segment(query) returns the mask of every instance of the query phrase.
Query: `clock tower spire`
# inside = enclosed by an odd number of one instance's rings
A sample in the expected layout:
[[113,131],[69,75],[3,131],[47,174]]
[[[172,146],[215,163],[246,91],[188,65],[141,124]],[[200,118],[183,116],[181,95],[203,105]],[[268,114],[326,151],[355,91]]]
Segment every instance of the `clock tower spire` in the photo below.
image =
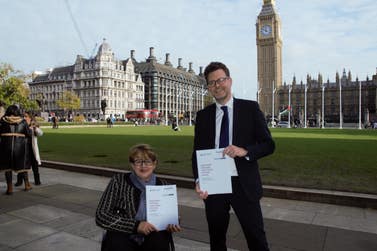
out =
[[268,115],[272,116],[274,111],[274,115],[278,114],[278,96],[275,91],[282,85],[282,52],[281,23],[280,19],[275,9],[275,0],[263,0],[263,4],[262,9],[257,19],[256,26],[257,61],[258,73],[258,85],[259,101],[260,107],[266,116]]
[[269,4],[275,5],[273,4],[275,4],[275,0],[264,0],[264,5]]

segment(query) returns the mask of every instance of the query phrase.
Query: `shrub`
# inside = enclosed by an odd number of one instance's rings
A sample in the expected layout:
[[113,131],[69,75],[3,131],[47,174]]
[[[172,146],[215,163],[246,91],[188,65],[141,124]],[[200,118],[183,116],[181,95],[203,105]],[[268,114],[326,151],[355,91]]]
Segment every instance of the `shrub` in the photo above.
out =
[[82,115],[77,115],[79,116],[74,116],[73,121],[76,123],[84,123],[85,121],[85,117]]

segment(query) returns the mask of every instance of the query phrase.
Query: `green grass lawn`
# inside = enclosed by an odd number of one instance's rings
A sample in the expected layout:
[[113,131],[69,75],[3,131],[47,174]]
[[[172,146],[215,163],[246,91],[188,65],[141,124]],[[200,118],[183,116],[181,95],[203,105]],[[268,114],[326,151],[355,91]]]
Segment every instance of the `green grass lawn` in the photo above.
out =
[[[372,193],[377,194],[377,131],[368,130],[310,129],[272,129],[272,134],[276,144],[276,150],[274,154],[259,161],[263,182],[265,184],[324,189]],[[173,131],[170,127],[161,126],[129,127],[101,128],[97,127],[77,128],[60,128],[56,130],[48,128],[44,129],[45,135],[39,141],[42,159],[126,169],[128,168],[128,149],[133,145],[139,143],[148,143],[154,147],[159,156],[159,163],[158,172],[191,177],[191,158],[193,139],[193,127],[182,127],[180,132]]]

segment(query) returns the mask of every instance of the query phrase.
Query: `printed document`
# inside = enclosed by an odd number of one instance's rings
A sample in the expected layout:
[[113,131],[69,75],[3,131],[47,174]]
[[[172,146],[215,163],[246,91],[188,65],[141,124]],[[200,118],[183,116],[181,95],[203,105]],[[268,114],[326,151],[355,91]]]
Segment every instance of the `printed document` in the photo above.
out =
[[146,186],[146,203],[147,217],[147,221],[152,224],[160,231],[166,229],[168,224],[172,224],[179,225],[178,220],[178,211],[177,192],[176,185],[160,185],[158,186]]
[[236,170],[234,159],[228,156],[227,155],[223,156],[223,148],[221,149],[216,149],[200,150],[196,151],[199,180],[200,189],[209,193],[207,194],[219,194],[232,193],[232,188],[231,177],[233,174],[233,170]]

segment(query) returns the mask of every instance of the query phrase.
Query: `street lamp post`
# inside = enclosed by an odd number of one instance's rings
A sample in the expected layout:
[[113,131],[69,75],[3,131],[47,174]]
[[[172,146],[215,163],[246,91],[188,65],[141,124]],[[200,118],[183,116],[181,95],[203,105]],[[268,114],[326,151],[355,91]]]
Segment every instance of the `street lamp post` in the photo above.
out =
[[304,128],[307,128],[307,88],[308,90],[307,86],[307,82],[305,85],[305,91],[304,95],[305,101],[305,106],[304,121]]
[[359,129],[362,129],[361,114],[361,93],[362,87],[361,89],[362,85],[361,87],[361,81],[359,81]]
[[288,110],[288,128],[291,128],[291,95],[292,87],[289,83],[288,90],[288,95],[289,93],[288,97],[289,101]]
[[274,86],[274,80],[272,83],[272,117],[271,126],[274,127],[275,127],[275,121],[274,112],[275,112],[274,110],[275,102],[274,98],[276,90],[276,88]]
[[322,124],[322,128],[325,128],[325,115],[324,102],[325,86],[326,85],[322,84],[322,122],[321,120]]
[[178,127],[179,127],[178,121],[179,122],[178,118],[179,114],[179,99],[181,95],[181,90],[178,90],[178,85],[177,87],[177,93],[176,98],[177,96],[176,101],[176,123]]
[[170,91],[170,87],[169,90],[169,94],[168,91],[168,83],[165,82],[165,124],[167,127],[168,123],[168,99],[169,101],[168,96],[169,98],[171,94]]
[[339,107],[340,105],[339,110],[340,110],[339,113],[339,129],[342,129],[343,125],[343,121],[342,106],[342,84],[340,81],[339,90],[339,96],[340,94],[339,98],[340,96],[339,101]]
[[190,107],[189,114],[189,126],[192,126],[192,116],[193,96],[195,92],[194,90],[193,92],[191,85],[190,88],[190,98],[189,103],[190,101],[189,107],[190,105],[189,109]]

